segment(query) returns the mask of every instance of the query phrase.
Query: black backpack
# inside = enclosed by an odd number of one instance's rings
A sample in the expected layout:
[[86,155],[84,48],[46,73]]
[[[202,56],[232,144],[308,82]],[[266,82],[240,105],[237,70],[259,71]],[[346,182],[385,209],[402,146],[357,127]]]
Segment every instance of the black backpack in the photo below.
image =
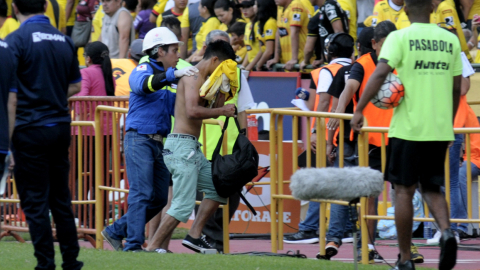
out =
[[239,195],[255,216],[256,212],[254,209],[241,193],[243,187],[249,182],[257,176],[258,172],[259,156],[255,148],[245,135],[245,131],[241,131],[237,118],[234,118],[239,134],[233,148],[232,154],[223,156],[219,155],[222,144],[225,130],[227,129],[229,121],[229,117],[227,117],[222,132],[222,134],[218,143],[212,156],[212,175],[213,183],[218,194],[222,197],[227,198],[236,193],[240,194]]

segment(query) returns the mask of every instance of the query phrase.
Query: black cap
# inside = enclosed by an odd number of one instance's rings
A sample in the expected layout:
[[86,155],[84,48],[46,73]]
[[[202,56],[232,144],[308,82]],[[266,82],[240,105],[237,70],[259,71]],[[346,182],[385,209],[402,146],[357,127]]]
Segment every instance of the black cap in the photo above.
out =
[[373,39],[374,35],[374,28],[372,27],[365,27],[361,32],[357,40],[357,41],[360,45],[361,46],[366,48],[373,49],[371,40]]
[[240,3],[236,5],[239,7],[251,7],[255,5],[255,1],[253,0],[245,0]]

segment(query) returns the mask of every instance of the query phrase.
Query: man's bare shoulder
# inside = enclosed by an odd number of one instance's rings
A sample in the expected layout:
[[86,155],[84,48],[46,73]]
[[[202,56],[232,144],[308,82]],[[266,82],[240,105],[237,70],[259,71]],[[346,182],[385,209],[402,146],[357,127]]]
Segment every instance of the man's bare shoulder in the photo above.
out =
[[181,87],[187,89],[193,88],[199,90],[200,87],[202,82],[201,81],[198,75],[199,74],[196,74],[192,76],[186,76],[182,77],[179,81],[178,87]]

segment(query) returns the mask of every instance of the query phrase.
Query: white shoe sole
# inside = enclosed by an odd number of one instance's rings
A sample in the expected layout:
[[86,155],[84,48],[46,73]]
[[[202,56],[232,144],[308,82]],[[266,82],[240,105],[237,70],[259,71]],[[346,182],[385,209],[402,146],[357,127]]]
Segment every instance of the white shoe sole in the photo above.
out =
[[184,240],[182,241],[182,245],[198,253],[200,253],[202,249],[197,246],[188,241]]
[[340,241],[342,241],[342,243],[353,243],[353,238],[344,238]]
[[291,244],[312,244],[317,243],[319,242],[319,238],[310,238],[312,239],[295,240],[282,240],[286,243]]

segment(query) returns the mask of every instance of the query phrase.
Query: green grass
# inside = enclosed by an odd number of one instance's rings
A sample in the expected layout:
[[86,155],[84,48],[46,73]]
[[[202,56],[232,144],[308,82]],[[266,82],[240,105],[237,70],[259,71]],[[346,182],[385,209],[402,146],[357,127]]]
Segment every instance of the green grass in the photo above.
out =
[[[327,269],[332,270],[349,269],[353,268],[352,264],[337,262],[290,258],[270,257],[218,255],[182,254],[131,253],[122,252],[104,251],[83,248],[80,253],[80,260],[85,263],[84,269],[109,269],[113,270],[122,269],[140,269],[145,270],[152,269],[175,269],[200,270],[204,269],[213,270],[221,269],[236,270],[261,270],[270,269],[274,270],[283,269]],[[33,254],[33,248],[31,244],[24,244],[13,242],[4,242],[3,240],[0,244],[0,264],[2,269],[13,269],[17,270],[30,269],[34,268],[36,264],[36,260]],[[359,265],[359,269],[388,269],[389,267],[384,265],[370,266]],[[61,263],[61,257],[58,247],[56,247],[56,261],[57,269],[60,269]]]

